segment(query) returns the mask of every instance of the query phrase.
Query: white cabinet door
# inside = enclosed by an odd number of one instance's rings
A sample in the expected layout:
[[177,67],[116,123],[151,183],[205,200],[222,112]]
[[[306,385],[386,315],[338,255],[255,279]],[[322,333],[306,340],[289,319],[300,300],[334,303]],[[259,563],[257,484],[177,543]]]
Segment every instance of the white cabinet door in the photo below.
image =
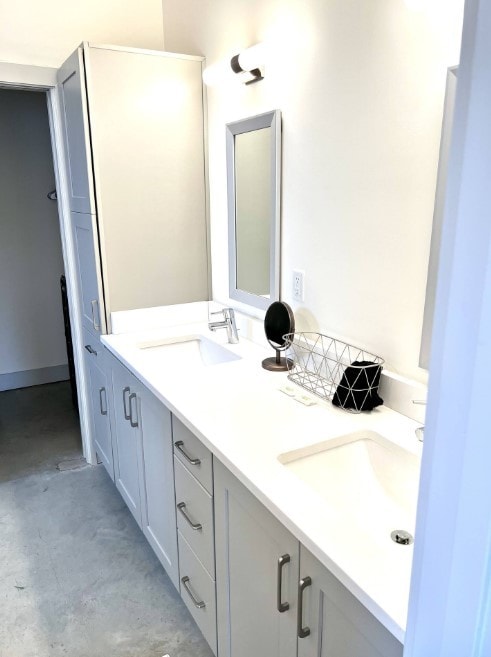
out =
[[139,386],[137,379],[121,364],[115,359],[111,359],[113,398],[114,435],[115,455],[115,479],[116,485],[128,507],[141,527],[142,523],[140,481],[140,474],[142,470],[141,455],[140,411],[138,398]]
[[112,376],[113,408],[112,416],[115,481],[118,489],[175,586],[179,589],[178,551],[174,483],[172,428],[170,411],[151,393],[115,358],[108,354]]
[[179,589],[179,578],[177,536],[174,485],[172,430],[170,411],[145,388],[141,387],[139,395],[140,399],[142,449],[143,455],[142,461],[143,471],[140,479],[142,488],[142,528],[148,540],[175,586]]
[[82,322],[84,327],[98,334],[105,333],[105,322],[103,297],[100,273],[100,264],[98,255],[96,219],[94,215],[71,212],[71,220],[77,259],[77,269],[80,300],[82,311]]
[[69,193],[69,204],[72,211],[84,213],[95,213],[95,208],[92,179],[91,153],[89,139],[83,59],[82,49],[77,49],[66,61],[58,71],[57,77],[63,125],[65,153],[67,162],[67,170]]
[[90,335],[88,331],[84,331],[84,344],[86,351],[86,360],[90,382],[93,438],[98,459],[103,464],[111,478],[114,482],[114,468],[112,442],[109,407],[111,399],[108,377],[104,367],[104,350],[98,339]]
[[381,625],[359,601],[308,551],[301,546],[300,576],[306,585],[301,597],[303,609],[301,625],[306,636],[298,638],[298,657],[402,657],[403,647],[400,642]]
[[218,654],[223,657],[297,657],[296,619],[297,603],[297,581],[299,569],[299,542],[265,508],[222,464],[214,460],[215,485],[216,569],[217,602]]

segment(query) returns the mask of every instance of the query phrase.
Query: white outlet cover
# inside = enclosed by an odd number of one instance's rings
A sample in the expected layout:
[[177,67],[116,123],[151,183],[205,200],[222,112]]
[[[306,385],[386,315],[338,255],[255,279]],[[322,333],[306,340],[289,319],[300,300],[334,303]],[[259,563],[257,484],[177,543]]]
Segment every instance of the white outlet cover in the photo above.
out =
[[292,293],[293,299],[300,302],[304,301],[304,272],[300,270],[293,270],[292,285]]

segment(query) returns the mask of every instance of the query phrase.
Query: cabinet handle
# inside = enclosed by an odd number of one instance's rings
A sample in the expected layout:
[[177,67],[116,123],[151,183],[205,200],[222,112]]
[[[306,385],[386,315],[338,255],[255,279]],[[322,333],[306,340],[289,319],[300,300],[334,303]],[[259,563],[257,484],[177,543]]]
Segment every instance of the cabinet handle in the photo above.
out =
[[308,587],[312,585],[312,581],[310,576],[308,576],[299,580],[298,593],[297,623],[297,634],[299,638],[305,638],[310,635],[310,627],[303,627],[303,591]]
[[95,311],[97,307],[97,315],[99,316],[98,304],[98,300],[92,300],[91,302],[92,318],[93,326],[96,331],[101,331],[100,318],[96,321],[96,315]]
[[132,400],[137,398],[135,397],[137,397],[136,393],[131,393],[129,397],[129,402],[130,416],[129,418],[131,427],[136,428],[139,426],[138,421],[138,409],[136,405],[136,420],[133,419],[133,409]]
[[191,465],[198,466],[201,464],[201,460],[198,458],[193,458],[183,449],[184,442],[181,440],[175,442],[175,446],[177,449],[185,458]]
[[181,502],[177,504],[177,508],[181,513],[184,517],[193,530],[201,530],[202,528],[202,524],[200,523],[194,523],[189,516],[185,510],[187,505],[183,502]]
[[96,352],[90,344],[87,345],[85,345],[85,349],[91,354],[97,356],[97,350]]
[[291,555],[285,554],[278,558],[277,571],[277,608],[278,612],[282,613],[288,610],[290,606],[288,602],[282,602],[282,574],[283,566],[291,561],[290,556]]
[[181,578],[181,583],[182,581],[183,586],[190,597],[193,603],[196,608],[201,609],[205,607],[206,605],[204,601],[202,599],[201,601],[197,600],[191,589],[189,585],[190,578],[187,576]]
[[[105,387],[101,387],[99,391],[100,403],[100,409],[101,415],[107,415],[107,393]],[[105,411],[104,409],[102,399],[102,393],[104,393],[105,403]]]
[[130,393],[130,387],[125,387],[122,392],[123,394],[123,402],[124,416],[126,420],[130,420],[130,413],[127,412],[126,407],[126,393]]

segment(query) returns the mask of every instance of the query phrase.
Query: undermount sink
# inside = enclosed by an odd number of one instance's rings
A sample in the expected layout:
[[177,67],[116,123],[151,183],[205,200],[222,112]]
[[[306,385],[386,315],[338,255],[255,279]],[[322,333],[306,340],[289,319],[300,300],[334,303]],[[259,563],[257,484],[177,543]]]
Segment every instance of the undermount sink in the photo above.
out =
[[216,365],[241,359],[241,357],[225,347],[214,342],[201,335],[188,335],[140,343],[137,345],[139,349],[147,351],[154,358],[169,364],[175,365],[183,368],[194,365],[207,366]]
[[383,532],[384,541],[395,528],[414,532],[419,478],[419,458],[413,454],[373,431],[360,431],[294,451],[282,454],[278,458],[283,465],[317,492],[320,496],[344,515],[376,533]]

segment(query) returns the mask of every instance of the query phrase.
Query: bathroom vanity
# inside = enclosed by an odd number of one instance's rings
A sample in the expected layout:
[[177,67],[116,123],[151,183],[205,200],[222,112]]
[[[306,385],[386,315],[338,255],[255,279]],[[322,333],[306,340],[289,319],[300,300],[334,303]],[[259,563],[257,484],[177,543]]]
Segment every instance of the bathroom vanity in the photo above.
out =
[[[414,529],[420,445],[414,435],[415,422],[385,407],[368,414],[349,414],[321,400],[308,408],[280,390],[287,382],[286,374],[271,374],[260,368],[266,349],[244,338],[234,345],[227,343],[225,332],[212,334],[203,320],[188,325],[103,336],[97,357],[108,384],[107,396],[93,407],[95,433],[107,432],[96,438],[96,445],[110,445],[113,459],[100,458],[215,654],[228,657],[257,656],[393,657],[402,655],[413,546],[395,544],[389,536],[392,529]],[[359,512],[332,489],[325,493],[315,484],[318,454],[324,465],[336,454],[339,482],[349,481],[351,464],[364,479],[365,501]],[[95,419],[106,412],[110,422]],[[301,473],[313,463],[309,477]],[[351,447],[362,450],[352,458]]]

